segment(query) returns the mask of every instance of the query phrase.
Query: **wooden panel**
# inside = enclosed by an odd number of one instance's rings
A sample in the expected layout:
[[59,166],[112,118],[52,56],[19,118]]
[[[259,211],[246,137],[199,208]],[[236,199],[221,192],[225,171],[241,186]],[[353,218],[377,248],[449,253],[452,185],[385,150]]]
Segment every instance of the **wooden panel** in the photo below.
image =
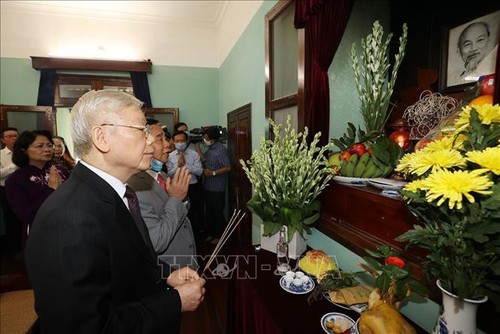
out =
[[118,61],[108,60],[86,59],[53,58],[49,57],[41,57],[31,56],[32,60],[32,67],[37,70],[42,69],[71,70],[93,70],[102,71],[143,72],[151,72],[152,64],[151,60],[137,61]]
[[321,196],[322,207],[320,221],[316,224],[316,228],[360,256],[366,256],[366,249],[373,249],[382,244],[389,244],[402,255],[412,269],[414,276],[431,290],[431,298],[440,302],[440,295],[434,283],[427,280],[421,265],[426,253],[424,250],[416,248],[405,249],[405,245],[393,239],[410,229],[417,221],[407,208],[402,200],[381,195],[377,189],[368,186],[364,187],[359,187],[344,185],[333,182],[324,190]]

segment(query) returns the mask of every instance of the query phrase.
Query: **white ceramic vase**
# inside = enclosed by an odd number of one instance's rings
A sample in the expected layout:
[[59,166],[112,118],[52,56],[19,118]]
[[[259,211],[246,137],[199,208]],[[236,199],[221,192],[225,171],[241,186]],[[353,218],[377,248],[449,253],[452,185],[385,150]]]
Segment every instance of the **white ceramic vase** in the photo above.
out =
[[449,292],[442,287],[439,280],[435,283],[442,292],[442,302],[443,310],[439,317],[432,333],[435,334],[477,334],[476,316],[478,305],[486,302],[488,298],[486,297],[479,300],[475,300],[465,299],[462,301],[455,295]]
[[[288,250],[289,254],[288,255],[290,259],[297,259],[304,253],[307,248],[306,240],[296,231],[293,236],[292,240],[288,244]],[[279,233],[269,236],[263,236],[264,226],[265,225],[261,224],[261,248],[262,248],[271,252],[276,253],[276,247],[279,240]]]

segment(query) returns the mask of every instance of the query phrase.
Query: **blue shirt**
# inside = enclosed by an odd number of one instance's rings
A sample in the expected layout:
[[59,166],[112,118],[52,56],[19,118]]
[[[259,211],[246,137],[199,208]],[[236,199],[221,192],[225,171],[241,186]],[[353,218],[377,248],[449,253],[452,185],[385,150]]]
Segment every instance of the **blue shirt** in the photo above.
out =
[[[225,166],[230,166],[230,161],[228,151],[226,147],[220,142],[215,142],[214,144],[210,145],[208,149],[205,153],[205,159],[206,157],[205,166],[206,168],[212,170],[217,170]],[[224,192],[226,189],[228,176],[226,172],[225,174],[219,175],[206,177],[204,180],[204,189],[209,191],[220,192]]]
[[[190,184],[197,184],[197,177],[201,175],[203,171],[203,168],[199,156],[197,152],[189,148],[184,151],[184,157],[186,164],[187,168],[191,174]],[[176,150],[169,154],[168,160],[166,164],[169,176],[173,177],[178,168],[179,152]]]

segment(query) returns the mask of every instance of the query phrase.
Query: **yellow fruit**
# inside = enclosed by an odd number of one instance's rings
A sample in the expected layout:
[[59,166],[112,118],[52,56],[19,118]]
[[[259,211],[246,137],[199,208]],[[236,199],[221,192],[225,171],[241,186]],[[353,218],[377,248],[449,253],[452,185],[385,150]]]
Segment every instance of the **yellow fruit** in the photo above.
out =
[[469,103],[469,106],[475,105],[480,106],[486,104],[493,104],[493,95],[491,94],[487,94],[489,95],[482,95],[475,98]]

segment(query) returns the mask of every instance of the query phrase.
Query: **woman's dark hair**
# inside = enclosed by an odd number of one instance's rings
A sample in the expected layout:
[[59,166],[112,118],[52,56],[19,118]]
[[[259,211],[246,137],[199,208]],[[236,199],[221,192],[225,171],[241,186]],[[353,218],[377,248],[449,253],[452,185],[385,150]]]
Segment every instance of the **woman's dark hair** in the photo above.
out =
[[43,136],[49,139],[50,142],[53,143],[52,138],[50,131],[44,130],[35,130],[33,131],[23,131],[15,142],[13,151],[12,160],[15,165],[19,167],[23,167],[29,165],[29,157],[27,151],[30,145],[35,141],[37,136]]

